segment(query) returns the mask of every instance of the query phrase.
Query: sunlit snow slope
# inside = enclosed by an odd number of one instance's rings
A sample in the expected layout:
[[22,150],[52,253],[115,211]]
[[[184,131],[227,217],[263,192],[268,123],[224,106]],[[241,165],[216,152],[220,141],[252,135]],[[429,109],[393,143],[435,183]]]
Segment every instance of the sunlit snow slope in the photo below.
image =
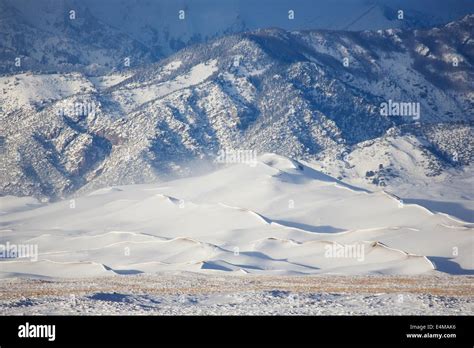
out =
[[[294,161],[268,153],[260,157],[255,165],[240,164],[227,166],[208,174],[159,184],[126,186],[106,188],[78,198],[72,204],[69,200],[41,205],[30,198],[0,197],[0,243],[38,245],[39,254],[37,262],[24,258],[1,259],[0,277],[25,276],[74,277],[176,270],[276,274],[366,274],[371,273],[394,274],[420,274],[436,270],[456,274],[470,274],[474,268],[473,257],[473,225],[442,214],[435,214],[418,205],[407,205],[391,195],[381,192],[374,193],[350,186]],[[356,246],[361,254],[329,254],[328,250],[341,250],[345,246]]]

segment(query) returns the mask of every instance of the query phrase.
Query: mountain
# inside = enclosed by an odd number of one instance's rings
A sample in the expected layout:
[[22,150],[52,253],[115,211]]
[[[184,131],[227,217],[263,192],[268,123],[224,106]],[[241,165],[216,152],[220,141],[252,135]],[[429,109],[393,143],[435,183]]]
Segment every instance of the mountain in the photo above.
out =
[[441,214],[434,214],[417,204],[407,204],[383,192],[371,193],[346,184],[296,161],[272,154],[263,154],[252,165],[238,164],[203,175],[156,184],[109,187],[78,197],[73,201],[62,201],[50,204],[42,204],[30,198],[0,197],[4,213],[0,218],[3,237],[13,245],[35,245],[39,253],[34,255],[23,254],[2,262],[0,277],[37,277],[70,278],[174,271],[211,272],[238,272],[268,275],[314,274],[349,275],[381,274],[394,275],[432,274],[434,270],[451,274],[472,274],[472,225]]
[[125,33],[106,24],[95,17],[88,8],[83,6],[81,2],[48,0],[11,2],[6,0],[0,0],[0,74],[7,74],[36,71],[47,72],[70,72],[79,71],[91,75],[98,75],[115,70],[119,70],[124,66],[126,57],[133,65],[146,64],[157,60],[146,46],[131,38]]
[[[367,169],[366,179],[374,185],[390,185],[391,179],[414,172],[401,159],[416,153],[420,160],[413,164],[419,174],[428,180],[445,172],[469,169],[473,154],[472,130],[474,41],[470,37],[473,28],[474,16],[469,15],[456,22],[426,30],[410,30],[392,29],[360,32],[315,30],[290,32],[280,29],[264,29],[222,37],[203,44],[187,47],[160,62],[104,76],[92,77],[79,72],[48,74],[25,73],[0,77],[1,125],[0,142],[4,165],[0,174],[0,192],[4,195],[29,195],[54,199],[113,185],[152,182],[173,175],[188,175],[196,172],[196,162],[203,168],[211,166],[220,150],[231,149],[260,153],[271,152],[290,157],[328,163],[327,167],[336,166],[365,168],[363,163],[350,155],[359,153],[361,148],[378,149],[378,158],[385,157],[375,168]],[[418,104],[419,113],[411,115],[387,115],[381,112],[384,102]]]
[[[474,3],[467,1],[437,1],[375,0],[320,0],[316,3],[310,0],[261,0],[257,1],[241,0],[220,1],[216,0],[163,0],[159,1],[141,0],[111,0],[99,1],[87,0],[83,2],[99,17],[112,26],[124,28],[133,37],[166,56],[190,44],[224,35],[263,28],[276,27],[286,30],[324,29],[339,30],[370,30],[394,28],[424,28],[446,23],[459,18],[467,13],[474,12]],[[178,20],[179,10],[185,10],[186,20]],[[398,19],[398,10],[405,11],[403,20]],[[289,20],[289,10],[293,11],[294,19]]]
[[[168,56],[187,46],[230,34],[256,30],[262,28],[277,27],[288,31],[314,29],[347,30],[356,31],[394,28],[411,29],[428,28],[455,20],[466,14],[474,12],[474,2],[467,0],[419,0],[415,2],[408,0],[320,0],[316,3],[312,0],[261,0],[257,2],[246,0],[155,0],[0,0],[0,74],[31,71],[62,72],[76,71],[96,76],[114,71],[127,69],[123,61],[129,57],[130,67],[139,67]],[[14,65],[16,57],[23,59],[20,68]],[[179,11],[184,11],[184,19],[179,19]],[[403,11],[403,18],[399,19],[399,11]]]

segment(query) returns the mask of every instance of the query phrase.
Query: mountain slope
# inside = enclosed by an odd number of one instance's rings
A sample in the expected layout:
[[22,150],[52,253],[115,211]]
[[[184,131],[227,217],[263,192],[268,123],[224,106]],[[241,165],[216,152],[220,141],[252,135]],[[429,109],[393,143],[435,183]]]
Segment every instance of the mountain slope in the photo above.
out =
[[[205,44],[188,47],[165,60],[134,71],[91,79],[81,74],[61,75],[21,75],[3,78],[3,89],[1,149],[4,153],[0,192],[4,194],[27,195],[50,198],[64,197],[80,190],[84,192],[110,185],[150,182],[174,174],[189,174],[193,168],[188,162],[212,162],[221,150],[230,149],[259,153],[272,152],[294,158],[313,159],[318,158],[341,161],[360,146],[367,146],[385,137],[414,137],[424,160],[420,165],[426,175],[438,175],[447,168],[468,165],[472,160],[473,41],[469,37],[474,19],[472,15],[442,27],[423,31],[390,30],[371,32],[306,31],[294,32],[270,29],[223,37]],[[381,115],[381,104],[390,100],[421,104],[419,117]],[[51,81],[60,82],[55,92],[50,86]],[[456,67],[452,63],[452,57],[459,59]],[[343,66],[344,58],[348,58],[349,66]]]
[[[474,11],[474,4],[467,0],[419,0],[415,2],[408,0],[320,0],[316,3],[311,0],[261,0],[254,2],[243,0],[222,1],[218,0],[161,0],[157,1],[139,0],[0,0],[0,56],[0,73],[8,73],[32,71],[65,72],[75,71],[95,75],[126,69],[123,59],[130,58],[130,67],[138,67],[170,55],[187,46],[231,34],[254,30],[261,28],[277,27],[287,30],[321,29],[342,30],[373,30],[391,28],[418,29],[431,27],[449,22]],[[22,66],[17,68],[14,64],[16,57],[22,58]],[[178,19],[179,11],[185,11],[185,19]],[[403,19],[398,18],[399,10],[403,10]],[[71,20],[69,11],[74,11],[75,18]],[[293,11],[294,18],[289,20],[289,11]]]
[[[127,57],[132,66],[147,64],[157,59],[146,46],[130,37],[127,33],[112,27],[95,17],[91,11],[80,2],[68,1],[38,1],[12,2],[0,0],[0,57],[0,74],[7,74],[36,71],[49,72],[79,72],[96,75],[124,69]],[[70,11],[75,11],[71,16]]]

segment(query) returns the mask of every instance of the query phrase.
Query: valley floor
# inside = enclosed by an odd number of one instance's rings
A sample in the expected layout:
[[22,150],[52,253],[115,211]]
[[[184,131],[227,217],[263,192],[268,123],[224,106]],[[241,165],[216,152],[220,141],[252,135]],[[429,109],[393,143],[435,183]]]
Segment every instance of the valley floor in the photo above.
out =
[[474,315],[474,276],[451,276],[434,272],[430,275],[416,276],[310,276],[238,275],[202,274],[187,272],[166,272],[152,275],[136,275],[73,279],[28,279],[12,278],[0,280],[0,315],[7,315],[173,315]]

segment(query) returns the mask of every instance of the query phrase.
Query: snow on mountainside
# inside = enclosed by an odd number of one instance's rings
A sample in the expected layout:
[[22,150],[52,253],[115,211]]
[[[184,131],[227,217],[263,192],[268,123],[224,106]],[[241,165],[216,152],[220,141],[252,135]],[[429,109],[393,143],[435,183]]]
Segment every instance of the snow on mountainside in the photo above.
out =
[[[1,198],[7,209],[0,218],[3,237],[15,245],[34,244],[38,249],[37,262],[29,262],[26,256],[1,261],[1,277],[23,276],[56,277],[83,277],[122,274],[150,273],[169,270],[208,272],[218,271],[269,274],[414,274],[431,273],[434,269],[453,274],[469,274],[474,268],[472,257],[472,225],[441,214],[433,214],[421,206],[404,203],[385,193],[372,193],[350,186],[290,159],[266,153],[253,166],[241,164],[226,167],[206,175],[172,181],[161,184],[109,187],[77,198],[73,205],[68,201],[37,205],[10,196]],[[454,246],[459,253],[453,254]]]
[[[261,30],[222,37],[205,44],[190,46],[162,61],[137,69],[91,78],[83,74],[23,74],[3,77],[0,82],[2,106],[0,144],[4,164],[0,173],[0,193],[20,196],[33,195],[42,198],[61,198],[77,192],[85,193],[105,186],[153,182],[168,175],[189,174],[196,164],[214,160],[220,149],[252,150],[258,153],[271,152],[294,158],[333,162],[337,166],[358,166],[357,173],[369,172],[368,179],[373,185],[388,185],[398,176],[412,175],[416,166],[419,174],[428,177],[438,176],[447,170],[461,170],[471,164],[473,152],[472,132],[474,43],[471,38],[474,16],[470,15],[448,25],[427,30],[386,30],[371,32]],[[389,100],[420,104],[419,117],[381,115],[380,104]],[[378,156],[387,153],[387,159],[368,168],[355,155],[362,149],[376,147]],[[401,159],[415,154],[419,160],[410,162]],[[333,176],[343,174],[327,169]],[[354,153],[355,163],[347,160]],[[343,66],[344,58],[348,58],[348,66]]]
[[[260,0],[256,2],[244,0],[223,1],[219,0],[100,0],[0,0],[0,73],[37,70],[52,72],[67,72],[76,71],[96,75],[126,68],[124,59],[129,58],[130,66],[137,67],[168,56],[185,47],[225,35],[269,27],[277,27],[287,30],[318,29],[345,30],[371,30],[391,28],[425,28],[446,23],[474,11],[474,3],[466,0],[419,0],[415,2],[407,0],[320,0],[316,3],[312,0]],[[14,65],[16,57],[22,58],[21,68]],[[185,11],[183,20],[179,20],[179,11]],[[404,12],[402,21],[397,17],[400,10]],[[289,11],[293,11],[294,18],[289,20]],[[70,11],[74,11],[72,19]]]
[[[157,1],[137,0],[89,1],[85,0],[86,4],[100,19],[115,27],[125,27],[131,36],[166,56],[187,45],[231,33],[253,30],[260,28],[276,27],[288,30],[315,29],[350,30],[369,30],[399,27],[404,28],[420,28],[448,22],[458,18],[468,11],[474,11],[474,5],[468,2],[430,0],[428,7],[426,1],[387,0],[381,1],[353,0],[320,0],[316,3],[311,0],[301,0],[297,2],[289,0],[230,1],[210,0],[186,1],[167,0]],[[186,20],[178,20],[178,10],[186,10]],[[397,12],[401,8],[404,12],[404,21],[397,20]],[[294,19],[288,20],[288,10],[293,10]]]
[[[126,58],[135,65],[147,64],[157,59],[145,45],[131,38],[124,32],[110,26],[98,19],[85,7],[80,2],[58,1],[14,1],[0,0],[0,74],[31,71],[54,72],[79,72],[95,75],[122,69]],[[75,11],[73,15],[69,13]]]
[[42,74],[40,75],[29,73],[10,76],[0,77],[0,84],[2,92],[0,95],[1,112],[6,113],[20,109],[26,105],[36,105],[39,107],[75,94],[94,91],[94,85],[87,79],[80,74],[76,73],[66,74]]
[[[419,204],[433,211],[446,213],[468,222],[474,222],[474,187],[473,164],[462,166],[458,164],[450,165],[444,165],[434,155],[427,152],[425,144],[420,143],[419,139],[411,135],[403,136],[393,136],[389,135],[359,144],[354,147],[353,151],[339,160],[325,154],[319,154],[315,160],[310,160],[307,164],[313,168],[340,179],[348,183],[371,190],[384,190],[392,193],[401,198],[404,202]],[[466,141],[468,137],[456,137],[461,141]],[[449,144],[449,142],[443,142],[440,144]],[[452,132],[444,132],[448,134]]]

